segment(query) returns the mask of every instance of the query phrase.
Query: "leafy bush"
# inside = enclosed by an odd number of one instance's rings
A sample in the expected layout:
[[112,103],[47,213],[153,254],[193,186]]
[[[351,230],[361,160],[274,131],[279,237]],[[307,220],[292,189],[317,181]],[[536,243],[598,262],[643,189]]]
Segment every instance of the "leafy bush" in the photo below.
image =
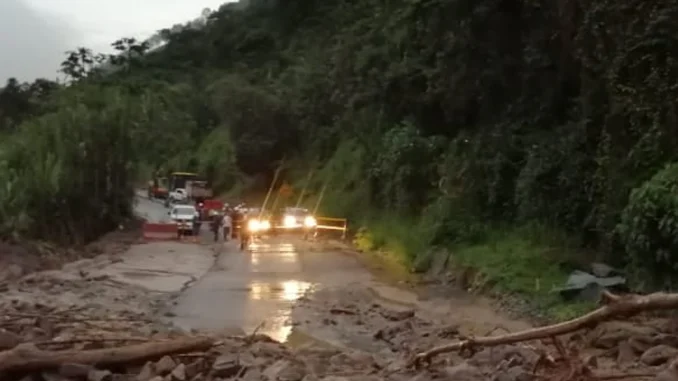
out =
[[147,154],[155,152],[153,136],[148,134],[159,127],[162,120],[168,120],[167,114],[159,109],[163,106],[151,95],[132,96],[123,88],[93,86],[63,90],[60,107],[56,111],[24,123],[17,132],[0,145],[0,212],[0,236],[22,236],[68,243],[83,243],[117,227],[120,221],[131,216],[137,163]]
[[678,163],[673,163],[656,173],[653,177],[631,192],[629,202],[622,214],[622,218],[616,230],[620,241],[624,244],[628,257],[630,268],[640,277],[645,280],[654,279],[652,286],[670,286],[678,274]]

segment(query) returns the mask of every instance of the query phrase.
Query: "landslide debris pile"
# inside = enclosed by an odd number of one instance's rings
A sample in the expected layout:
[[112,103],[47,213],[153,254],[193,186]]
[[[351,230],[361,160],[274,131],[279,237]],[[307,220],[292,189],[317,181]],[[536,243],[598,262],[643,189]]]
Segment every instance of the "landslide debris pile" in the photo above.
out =
[[[583,379],[569,377],[572,367],[557,359],[558,347],[546,341],[505,345],[437,356],[429,368],[415,369],[406,366],[413,352],[433,343],[442,344],[462,339],[455,330],[433,323],[427,323],[413,313],[394,313],[372,304],[364,312],[386,317],[387,323],[366,339],[390,343],[375,352],[346,350],[323,346],[309,346],[292,349],[263,335],[213,337],[180,332],[167,325],[152,322],[140,314],[113,311],[82,306],[59,308],[23,302],[8,302],[0,305],[0,380],[37,381],[200,381],[239,379],[245,380],[288,381],[444,380],[457,381],[491,380],[495,381],[562,380]],[[576,334],[561,340],[569,348],[587,348],[585,352],[568,354],[571,361],[578,361],[598,374],[615,375],[632,373],[646,375],[626,379],[641,379],[660,374],[663,381],[678,380],[672,367],[665,368],[667,363],[678,354],[678,340],[671,320],[664,319],[645,326],[626,321],[607,322],[584,334]],[[334,316],[357,319],[363,314],[356,308],[349,311],[345,306],[327,310]]]
[[326,378],[329,374],[335,377],[369,376],[382,369],[370,355],[341,351],[336,349],[306,348],[292,350],[264,335],[213,337],[196,335],[177,331],[168,326],[158,326],[154,333],[144,336],[150,321],[137,314],[94,310],[83,307],[60,309],[41,304],[15,303],[2,304],[2,317],[0,321],[0,380],[35,380],[58,381],[76,380],[99,381],[176,381],[237,379],[252,380],[309,380]]

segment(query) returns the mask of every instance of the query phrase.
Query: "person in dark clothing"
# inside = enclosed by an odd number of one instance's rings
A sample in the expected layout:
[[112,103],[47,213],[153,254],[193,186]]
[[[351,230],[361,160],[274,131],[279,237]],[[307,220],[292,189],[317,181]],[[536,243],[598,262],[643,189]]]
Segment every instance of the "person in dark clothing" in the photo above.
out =
[[193,236],[195,237],[199,237],[201,228],[201,220],[200,215],[196,215],[193,219]]
[[232,226],[232,236],[235,238],[239,237],[241,233],[242,229],[243,220],[242,215],[243,214],[238,211],[233,209],[231,210]]
[[221,224],[221,216],[217,213],[216,213],[212,216],[211,221],[211,229],[214,235],[214,242],[218,242],[219,236],[219,231]]

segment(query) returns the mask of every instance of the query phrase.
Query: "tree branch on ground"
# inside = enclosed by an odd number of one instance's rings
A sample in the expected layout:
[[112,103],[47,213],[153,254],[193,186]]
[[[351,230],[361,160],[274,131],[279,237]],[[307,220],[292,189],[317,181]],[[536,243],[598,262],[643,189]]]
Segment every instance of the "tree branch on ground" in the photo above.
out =
[[457,351],[474,350],[480,347],[489,347],[547,338],[551,338],[574,332],[581,329],[592,327],[604,321],[622,317],[628,317],[643,312],[678,308],[678,293],[666,293],[660,292],[647,295],[627,295],[621,296],[605,291],[602,295],[601,301],[602,307],[578,318],[551,325],[521,331],[503,335],[485,337],[469,338],[455,343],[438,346],[424,352],[416,354],[409,363],[409,367],[419,367],[430,364],[433,357],[442,354]]
[[10,350],[0,352],[0,373],[28,371],[42,371],[56,368],[66,363],[75,363],[87,365],[108,366],[129,363],[143,362],[149,360],[157,359],[164,356],[210,349],[216,343],[213,339],[202,337],[190,337],[184,338],[146,343],[113,348],[84,350],[44,351],[29,343],[21,344]]

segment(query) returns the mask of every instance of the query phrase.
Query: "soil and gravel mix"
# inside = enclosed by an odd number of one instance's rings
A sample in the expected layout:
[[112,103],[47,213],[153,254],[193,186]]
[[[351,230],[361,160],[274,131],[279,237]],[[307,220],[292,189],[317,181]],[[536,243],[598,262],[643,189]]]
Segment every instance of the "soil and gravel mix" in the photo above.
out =
[[[301,299],[293,316],[297,328],[316,335],[335,345],[320,345],[312,341],[292,348],[259,334],[236,336],[181,331],[157,320],[157,312],[168,297],[144,294],[133,286],[111,283],[106,279],[76,278],[64,279],[64,274],[53,271],[33,274],[10,286],[0,300],[0,380],[177,381],[242,379],[271,381],[412,380],[497,380],[501,381],[595,379],[589,373],[610,377],[630,373],[640,375],[629,379],[678,380],[669,364],[678,354],[678,324],[669,319],[613,321],[554,340],[544,340],[485,348],[476,348],[435,356],[429,366],[417,368],[409,366],[413,355],[439,345],[465,339],[463,329],[445,317],[382,302],[358,286],[320,291]],[[506,333],[499,330],[488,335],[500,335]]]

